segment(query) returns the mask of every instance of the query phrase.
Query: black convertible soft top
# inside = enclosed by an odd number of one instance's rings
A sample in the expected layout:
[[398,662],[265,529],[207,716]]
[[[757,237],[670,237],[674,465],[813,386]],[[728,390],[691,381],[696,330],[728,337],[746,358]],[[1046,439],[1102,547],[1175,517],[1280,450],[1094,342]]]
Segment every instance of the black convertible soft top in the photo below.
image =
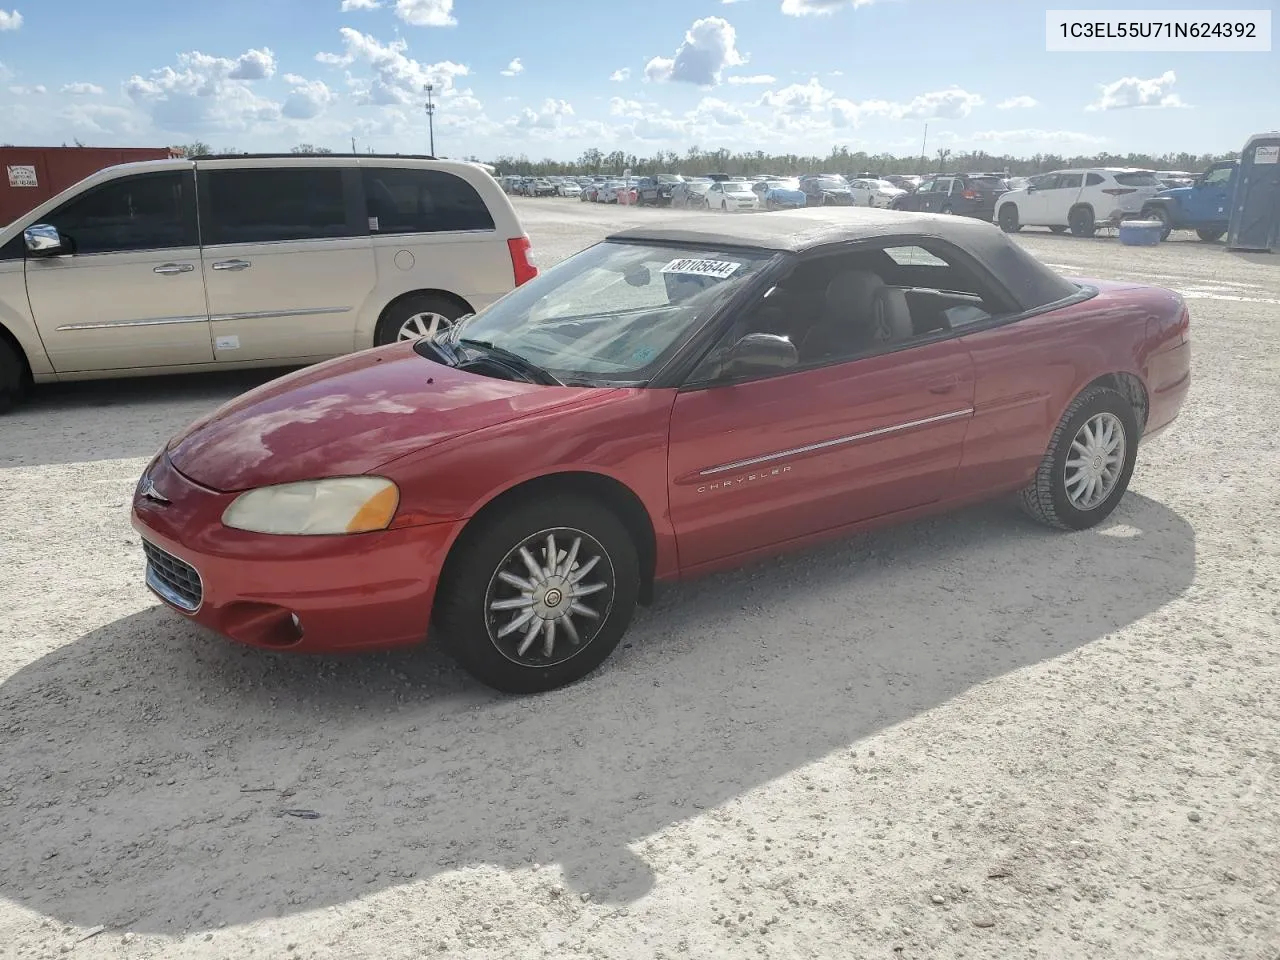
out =
[[693,215],[668,219],[616,232],[605,239],[612,241],[667,242],[682,245],[718,247],[726,245],[797,254],[852,241],[903,238],[937,238],[962,249],[993,274],[1027,311],[1078,294],[1080,289],[1031,256],[994,225],[971,218],[937,214],[911,213],[860,207],[826,207],[794,211],[724,217]]

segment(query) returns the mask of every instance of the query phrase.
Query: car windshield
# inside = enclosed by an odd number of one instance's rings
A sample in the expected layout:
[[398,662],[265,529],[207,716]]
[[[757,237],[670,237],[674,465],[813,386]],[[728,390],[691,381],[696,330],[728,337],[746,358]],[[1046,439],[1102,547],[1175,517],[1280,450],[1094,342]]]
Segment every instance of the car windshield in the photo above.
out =
[[771,253],[605,241],[569,258],[502,298],[487,309],[452,328],[448,338],[453,342],[478,341],[520,356],[569,384],[608,386],[647,382],[698,330],[718,308],[773,258]]
[[820,187],[834,189],[840,189],[847,188],[848,184],[844,180],[831,177],[817,178],[817,182]]
[[800,190],[799,181],[795,179],[773,181],[769,183],[769,189],[790,190]]

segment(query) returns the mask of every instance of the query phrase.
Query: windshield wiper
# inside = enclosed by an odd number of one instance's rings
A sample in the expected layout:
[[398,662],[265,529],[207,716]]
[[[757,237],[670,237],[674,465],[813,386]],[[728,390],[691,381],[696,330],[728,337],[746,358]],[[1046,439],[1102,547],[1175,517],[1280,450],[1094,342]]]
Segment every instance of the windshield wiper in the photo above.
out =
[[545,385],[564,386],[563,382],[544,368],[518,354],[497,346],[488,341],[460,338],[455,343],[482,350],[502,362],[533,378],[535,382]]

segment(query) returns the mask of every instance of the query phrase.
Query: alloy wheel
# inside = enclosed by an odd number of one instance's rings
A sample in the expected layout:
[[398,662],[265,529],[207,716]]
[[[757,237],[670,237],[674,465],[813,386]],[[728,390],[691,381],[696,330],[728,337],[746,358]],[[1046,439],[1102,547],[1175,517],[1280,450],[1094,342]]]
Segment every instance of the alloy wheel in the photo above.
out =
[[1114,413],[1101,412],[1088,419],[1081,427],[1072,441],[1066,462],[1064,479],[1067,498],[1076,509],[1086,511],[1094,509],[1106,501],[1116,487],[1124,468],[1126,452],[1126,439],[1123,423]]
[[579,529],[560,527],[535,533],[509,552],[492,575],[485,596],[485,618],[490,640],[505,658],[522,666],[547,667],[563,662],[578,654],[593,640],[606,621],[615,596],[616,576],[609,554],[597,539]]
[[423,312],[414,315],[405,320],[398,330],[397,341],[416,340],[422,337],[433,337],[439,332],[453,326],[453,321],[449,318],[436,312]]

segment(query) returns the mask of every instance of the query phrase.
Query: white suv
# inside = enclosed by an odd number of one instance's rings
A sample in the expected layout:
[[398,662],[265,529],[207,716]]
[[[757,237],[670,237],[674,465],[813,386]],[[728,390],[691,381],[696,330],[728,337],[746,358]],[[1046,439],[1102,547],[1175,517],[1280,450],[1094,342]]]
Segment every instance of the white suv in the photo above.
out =
[[395,156],[319,157],[244,155],[224,158],[152,161],[114,166],[95,173],[0,231],[0,409],[17,398],[26,383],[257,366],[302,365],[399,339],[415,339],[480,310],[536,274],[528,238],[498,182],[477,164]]
[[1025,187],[1002,194],[998,199],[995,220],[1005,232],[1015,232],[1026,226],[1044,226],[1058,234],[1069,229],[1074,236],[1092,236],[1099,225],[1118,225],[1122,220],[1138,216],[1145,201],[1164,188],[1155,173],[1148,170],[1121,168],[1092,168],[1057,171],[1032,177]]

